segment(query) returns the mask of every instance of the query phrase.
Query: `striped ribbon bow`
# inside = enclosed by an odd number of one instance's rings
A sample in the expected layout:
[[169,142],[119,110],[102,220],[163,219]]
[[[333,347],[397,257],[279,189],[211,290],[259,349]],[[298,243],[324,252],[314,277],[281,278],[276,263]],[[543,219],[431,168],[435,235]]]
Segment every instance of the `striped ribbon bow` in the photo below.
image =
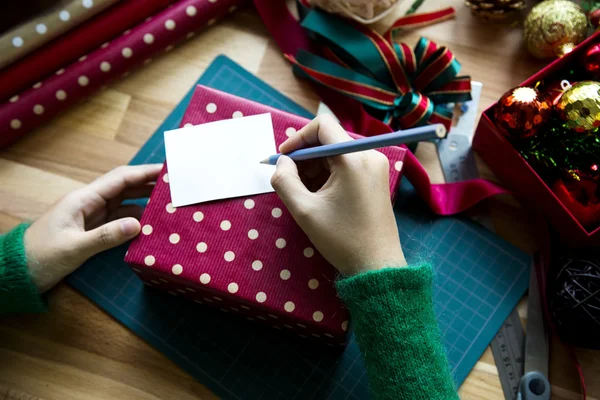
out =
[[303,26],[318,43],[322,44],[325,59],[301,49],[295,56],[285,55],[294,65],[294,73],[329,87],[361,102],[370,113],[396,129],[404,129],[425,124],[442,123],[449,129],[451,125],[453,110],[449,103],[462,102],[470,99],[471,85],[469,76],[457,77],[461,65],[447,47],[440,47],[425,38],[420,39],[414,49],[403,43],[394,42],[393,37],[395,32],[402,29],[429,24],[453,17],[455,11],[451,8],[430,13],[402,17],[383,35],[357,23],[351,22],[315,9],[308,9],[300,2],[299,9]]

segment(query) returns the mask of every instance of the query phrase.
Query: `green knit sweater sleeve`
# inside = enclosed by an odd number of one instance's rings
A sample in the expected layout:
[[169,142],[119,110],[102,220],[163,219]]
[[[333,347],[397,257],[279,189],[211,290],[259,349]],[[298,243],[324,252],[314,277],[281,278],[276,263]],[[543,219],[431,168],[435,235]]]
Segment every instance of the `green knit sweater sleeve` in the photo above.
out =
[[339,294],[348,307],[352,318],[357,341],[364,357],[370,386],[374,399],[401,399],[418,400],[459,399],[449,367],[434,313],[432,288],[433,272],[431,265],[424,264],[401,268],[389,268],[368,272],[338,280],[337,287]]
[[21,224],[13,230],[4,235],[0,235],[0,315],[10,313],[43,312],[46,307],[35,285],[31,280],[29,276],[23,239],[24,234],[29,225],[27,224]]

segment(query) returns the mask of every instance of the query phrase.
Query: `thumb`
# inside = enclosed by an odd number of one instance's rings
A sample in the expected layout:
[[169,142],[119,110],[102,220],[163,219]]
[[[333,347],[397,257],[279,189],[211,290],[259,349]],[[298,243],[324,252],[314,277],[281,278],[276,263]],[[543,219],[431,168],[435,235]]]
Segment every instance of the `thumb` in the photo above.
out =
[[120,219],[104,224],[97,228],[84,233],[81,245],[82,255],[87,259],[99,253],[113,248],[125,243],[139,234],[141,227],[139,221],[134,218],[129,217]]
[[288,209],[293,215],[299,208],[303,201],[312,194],[306,187],[301,180],[299,176],[297,167],[293,160],[286,156],[280,156],[277,161],[276,170],[271,179],[271,184],[276,192]]

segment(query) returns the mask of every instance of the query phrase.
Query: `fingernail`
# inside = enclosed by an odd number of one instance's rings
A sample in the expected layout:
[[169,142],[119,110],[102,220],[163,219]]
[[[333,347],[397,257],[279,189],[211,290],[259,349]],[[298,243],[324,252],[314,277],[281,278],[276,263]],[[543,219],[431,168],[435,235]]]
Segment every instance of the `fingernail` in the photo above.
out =
[[137,234],[139,230],[139,223],[136,219],[126,219],[121,222],[121,229],[124,236],[128,237],[137,235]]

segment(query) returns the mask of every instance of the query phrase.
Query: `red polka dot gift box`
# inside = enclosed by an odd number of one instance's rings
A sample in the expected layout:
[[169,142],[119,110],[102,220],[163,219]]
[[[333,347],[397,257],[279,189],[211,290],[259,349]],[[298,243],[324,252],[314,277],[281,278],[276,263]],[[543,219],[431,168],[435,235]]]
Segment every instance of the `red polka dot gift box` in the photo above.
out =
[[[314,337],[333,344],[343,344],[348,326],[348,312],[336,295],[334,283],[338,273],[315,249],[275,193],[216,201],[176,208],[171,203],[168,174],[165,166],[160,176],[141,220],[142,233],[130,246],[126,259],[140,278],[149,286],[233,313],[251,320],[261,321],[306,337]],[[276,146],[309,122],[306,119],[203,86],[198,86],[182,121],[182,126],[199,124],[237,117],[268,113],[272,115]],[[381,150],[390,160],[390,191],[392,199],[398,190],[405,150],[398,147],[389,147]]]

